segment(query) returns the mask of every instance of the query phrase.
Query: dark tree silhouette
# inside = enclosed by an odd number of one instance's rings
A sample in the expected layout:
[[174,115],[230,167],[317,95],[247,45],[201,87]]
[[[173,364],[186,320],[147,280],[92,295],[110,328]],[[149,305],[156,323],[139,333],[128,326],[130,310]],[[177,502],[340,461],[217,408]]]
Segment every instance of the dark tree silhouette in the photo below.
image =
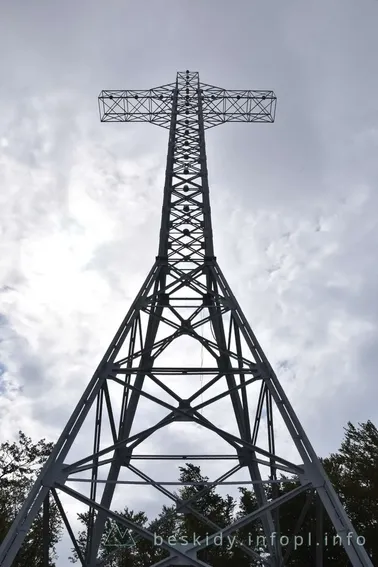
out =
[[[43,464],[51,452],[53,444],[47,442],[43,439],[34,444],[23,432],[19,431],[19,440],[12,443],[6,442],[0,444],[0,542],[4,538],[14,519],[25,500]],[[43,567],[43,533],[42,510],[41,510],[32,525],[14,562],[14,567]],[[55,505],[51,502],[50,509],[50,539],[49,543],[50,555],[50,566],[55,567],[56,551],[56,545],[60,539],[62,523]]]

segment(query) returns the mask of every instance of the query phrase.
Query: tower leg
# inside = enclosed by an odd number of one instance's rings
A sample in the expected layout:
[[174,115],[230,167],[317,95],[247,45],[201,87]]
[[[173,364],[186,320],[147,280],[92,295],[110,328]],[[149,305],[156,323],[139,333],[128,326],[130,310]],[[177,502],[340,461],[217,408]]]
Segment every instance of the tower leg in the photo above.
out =
[[228,299],[233,314],[243,336],[254,358],[265,383],[276,405],[298,451],[303,460],[306,479],[311,482],[324,506],[337,533],[340,537],[349,559],[354,567],[374,567],[364,548],[357,541],[358,535],[355,531],[339,499],[305,433],[280,383],[256,338],[237,301],[226,281],[218,265],[214,264],[214,277],[223,296]]

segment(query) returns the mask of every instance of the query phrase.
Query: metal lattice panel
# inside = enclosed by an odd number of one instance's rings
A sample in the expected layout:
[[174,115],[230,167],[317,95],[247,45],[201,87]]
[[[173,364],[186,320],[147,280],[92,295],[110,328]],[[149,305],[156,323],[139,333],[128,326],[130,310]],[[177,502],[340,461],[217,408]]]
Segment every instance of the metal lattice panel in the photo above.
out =
[[[191,73],[189,77],[189,85],[190,107],[200,97],[203,119],[204,130],[226,122],[273,122],[275,117],[276,98],[272,90],[227,90],[199,82],[198,73]],[[99,97],[100,118],[104,122],[150,122],[168,129],[171,123],[171,115],[174,104],[176,89],[176,83],[166,85],[148,90],[103,90]],[[184,110],[185,99],[178,101],[178,112]],[[186,75],[178,72],[178,82],[186,80]]]

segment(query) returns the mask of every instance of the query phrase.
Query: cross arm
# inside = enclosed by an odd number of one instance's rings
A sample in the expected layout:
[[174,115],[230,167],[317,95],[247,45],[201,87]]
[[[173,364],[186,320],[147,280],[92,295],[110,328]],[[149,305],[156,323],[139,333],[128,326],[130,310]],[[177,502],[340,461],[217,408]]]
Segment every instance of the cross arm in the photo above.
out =
[[99,104],[100,118],[102,122],[149,122],[169,129],[172,109],[173,92],[176,86],[176,83],[172,83],[148,90],[102,90],[98,98]]
[[207,129],[226,122],[254,122],[269,123],[274,122],[276,107],[276,97],[273,91],[269,90],[228,90],[210,85],[201,83],[200,86],[202,98],[202,103],[204,123],[205,129]]
[[98,98],[99,102],[100,118],[102,122],[149,122],[168,129],[171,121],[173,103],[175,92],[177,92],[177,113],[198,114],[198,98],[201,99],[202,113],[204,130],[228,122],[274,122],[276,106],[276,96],[272,90],[229,90],[199,82],[197,77],[197,84],[188,89],[189,82],[185,84],[173,83],[147,90],[102,90]]

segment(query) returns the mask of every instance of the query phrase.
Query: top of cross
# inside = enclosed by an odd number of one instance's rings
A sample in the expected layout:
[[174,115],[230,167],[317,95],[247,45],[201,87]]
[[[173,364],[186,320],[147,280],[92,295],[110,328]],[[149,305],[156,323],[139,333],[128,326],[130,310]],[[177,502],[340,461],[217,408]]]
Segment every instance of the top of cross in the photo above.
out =
[[184,108],[187,103],[193,110],[193,103],[202,101],[202,112],[205,129],[227,122],[251,122],[270,123],[275,121],[276,97],[272,90],[229,90],[199,82],[199,72],[177,72],[176,82],[146,90],[103,90],[99,96],[100,119],[104,122],[149,122],[165,128],[169,128],[172,114],[172,110],[176,109],[178,113],[190,113]]

